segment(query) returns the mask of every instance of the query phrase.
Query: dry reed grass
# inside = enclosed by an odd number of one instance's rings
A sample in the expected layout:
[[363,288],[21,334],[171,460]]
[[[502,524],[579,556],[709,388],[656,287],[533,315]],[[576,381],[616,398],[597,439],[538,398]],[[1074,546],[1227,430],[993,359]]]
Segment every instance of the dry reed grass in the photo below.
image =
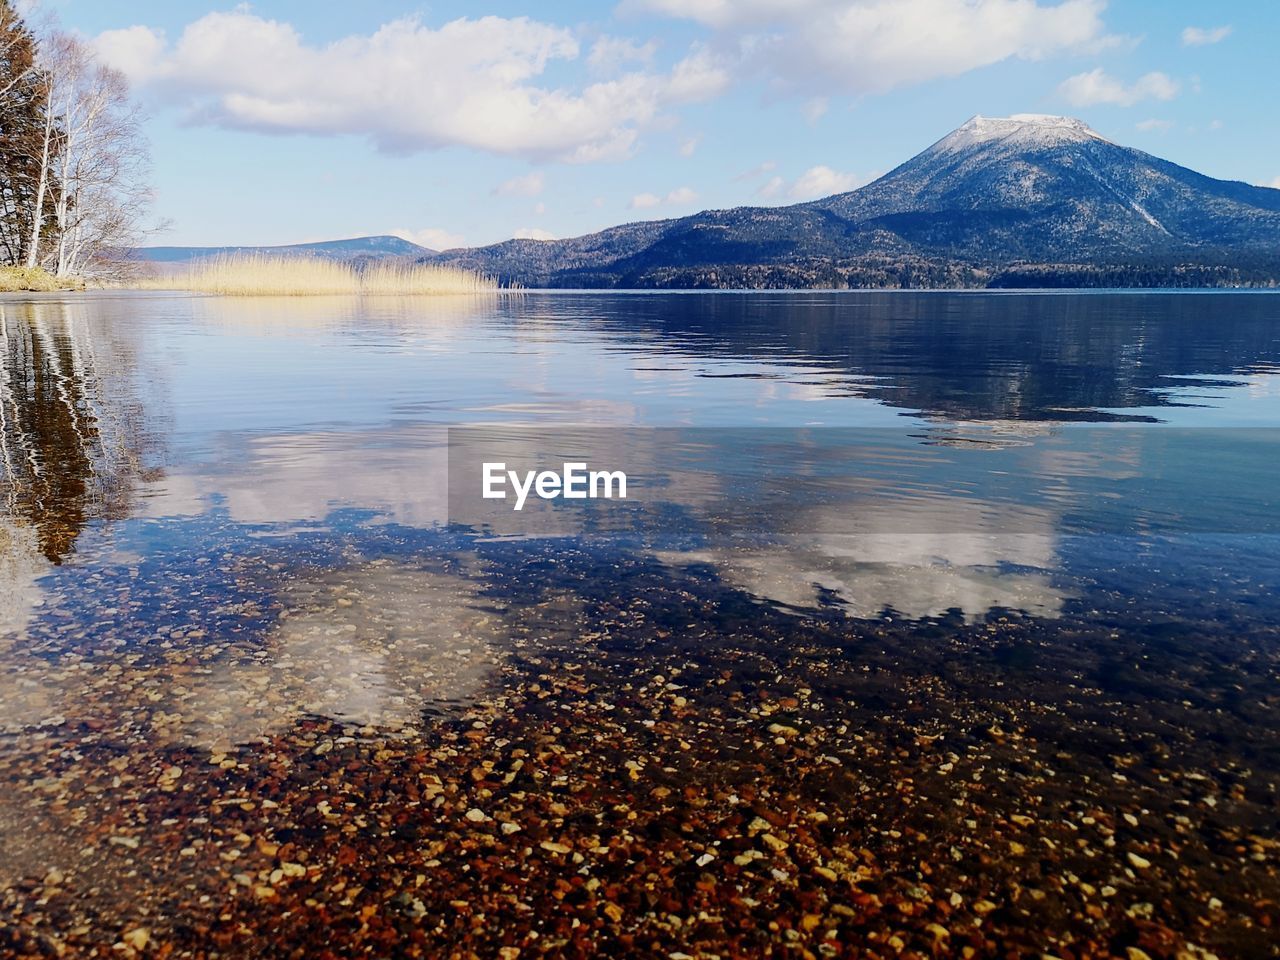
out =
[[9,267],[0,267],[0,292],[47,292],[84,289],[85,283],[78,279],[58,278],[41,268]]
[[190,263],[172,271],[141,279],[130,285],[145,289],[179,290],[237,296],[382,295],[447,295],[489,293],[499,289],[498,284],[490,278],[471,271],[444,266],[397,261],[375,262],[362,266],[315,257],[292,257],[261,254],[228,254]]

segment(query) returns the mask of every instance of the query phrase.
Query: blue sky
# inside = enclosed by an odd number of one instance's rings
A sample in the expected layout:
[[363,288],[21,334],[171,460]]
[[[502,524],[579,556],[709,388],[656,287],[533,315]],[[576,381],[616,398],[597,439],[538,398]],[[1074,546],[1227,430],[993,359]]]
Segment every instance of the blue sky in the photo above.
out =
[[1280,4],[1270,0],[1230,3],[1075,0],[622,0],[618,3],[408,2],[385,0],[339,3],[272,0],[241,4],[193,0],[44,0],[66,27],[94,40],[101,56],[130,75],[149,115],[158,214],[173,224],[157,242],[184,244],[282,243],[397,231],[432,246],[490,243],[515,235],[570,237],[619,222],[683,215],[704,208],[793,202],[848,189],[889,170],[975,114],[1051,113],[1080,117],[1104,135],[1217,177],[1280,186],[1280,126],[1273,100],[1280,83]]

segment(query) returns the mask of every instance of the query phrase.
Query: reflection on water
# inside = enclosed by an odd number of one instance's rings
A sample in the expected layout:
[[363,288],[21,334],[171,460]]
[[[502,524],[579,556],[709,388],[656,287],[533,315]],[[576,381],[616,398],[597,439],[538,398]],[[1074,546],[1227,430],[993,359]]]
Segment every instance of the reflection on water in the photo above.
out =
[[[1044,516],[1042,533],[948,531],[949,517],[936,527],[927,515],[916,513],[912,519],[924,529],[912,533],[909,523],[890,523],[893,532],[856,534],[812,533],[780,537],[772,542],[659,554],[666,562],[681,565],[710,563],[726,581],[759,598],[800,609],[833,606],[854,617],[871,619],[887,613],[912,619],[940,617],[954,609],[973,623],[993,609],[1019,610],[1044,618],[1057,618],[1069,593],[1053,576],[1060,565],[1051,518]],[[978,504],[954,504],[947,509],[971,510],[977,518],[984,514]],[[816,523],[817,518],[809,515],[802,524]]]
[[144,516],[171,517],[200,515],[215,506],[242,524],[273,524],[325,520],[335,509],[358,508],[375,511],[384,519],[411,526],[432,527],[447,520],[446,488],[441,481],[447,466],[446,432],[442,427],[418,427],[344,433],[275,434],[263,436],[233,436],[225,439],[218,460],[174,471],[149,488],[139,510]]
[[[49,597],[51,564],[76,562],[90,584],[218,530],[198,563],[221,564],[325,536],[339,555],[267,596],[252,658],[223,657],[189,682],[192,697],[207,699],[206,726],[250,739],[311,713],[362,723],[406,724],[430,702],[467,699],[485,672],[459,663],[452,694],[429,683],[452,646],[478,631],[474,577],[382,569],[372,544],[389,530],[458,530],[481,538],[592,540],[663,561],[672,572],[710,567],[725,585],[794,610],[838,610],[853,618],[935,619],[955,610],[972,623],[999,609],[1060,619],[1096,578],[1064,538],[1094,531],[1143,538],[1163,532],[1260,533],[1276,516],[1266,466],[1277,434],[1245,428],[1280,425],[1270,373],[1280,361],[1277,299],[1257,296],[781,295],[527,295],[497,299],[285,301],[125,295],[0,305],[5,516],[0,523],[0,631],[11,670],[4,681],[10,728],[64,715],[58,687],[23,650],[23,635],[60,636],[77,588]],[[482,458],[543,467],[571,456],[628,469],[637,493],[626,504],[512,513],[475,498],[474,467]],[[120,650],[134,649],[150,625],[186,636],[181,623],[149,624],[151,602],[121,586],[113,607],[130,617]],[[379,597],[365,619],[330,596],[345,576],[355,593]],[[1163,421],[1146,428],[1080,430],[1077,421]],[[426,549],[405,532],[402,561]],[[501,639],[474,643],[489,663]],[[396,640],[416,618],[431,628]],[[103,625],[77,623],[86,644]],[[200,566],[174,572],[201,582]]]
[[920,294],[860,292],[847,294],[760,294],[687,297],[639,297],[602,304],[589,297],[531,302],[530,309],[545,315],[568,311],[615,331],[633,350],[651,347],[666,368],[682,368],[699,377],[720,376],[734,362],[740,375],[751,371],[742,362],[757,361],[755,372],[809,383],[819,396],[871,397],[897,408],[948,421],[1058,422],[1164,418],[1202,388],[1225,388],[1280,369],[1276,298],[1263,294]]
[[[1280,298],[1259,296],[526,295],[479,300],[252,300],[124,295],[0,301],[0,503],[0,955],[140,955],[508,955],[513,948],[581,955],[765,955],[783,929],[798,954],[933,953],[973,943],[976,955],[1040,953],[1049,928],[1055,955],[1235,956],[1263,955],[1277,922],[1280,665],[1280,497],[1272,476],[1280,443]],[[555,467],[570,456],[634,475],[627,501],[539,504],[518,515],[478,496],[479,461]]]
[[15,730],[41,723],[58,712],[49,696],[43,664],[31,661],[23,652],[22,633],[44,599],[38,582],[50,564],[41,551],[37,529],[6,520],[0,522],[0,664],[4,665],[0,673],[0,732]]
[[33,527],[41,553],[52,563],[60,563],[70,554],[82,529],[90,520],[127,517],[136,484],[147,471],[143,461],[149,432],[139,429],[138,417],[163,415],[161,411],[143,411],[130,393],[133,359],[127,333],[102,324],[87,305],[53,301],[33,304],[0,303],[0,459],[4,465],[0,484],[9,520]]
[[0,636],[7,636],[18,632],[25,626],[33,608],[41,601],[37,582],[48,563],[41,552],[36,530],[6,520],[0,522]]
[[496,660],[499,618],[479,604],[474,579],[375,562],[360,568],[335,570],[316,579],[291,581],[282,593],[283,610],[277,627],[264,638],[262,649],[246,660],[224,660],[185,690],[182,712],[196,719],[186,735],[205,745],[227,747],[286,730],[304,715],[318,715],[357,725],[399,730],[415,727],[429,709],[467,701],[478,692]]
[[[182,602],[161,585],[148,588],[164,615],[142,625],[97,623],[90,650],[64,652],[53,666],[15,639],[5,641],[6,670],[0,681],[0,730],[14,733],[25,728],[82,722],[145,733],[149,741],[226,748],[287,730],[307,715],[324,716],[360,727],[400,730],[414,727],[428,713],[469,701],[480,689],[500,656],[503,617],[480,598],[477,578],[378,559],[308,577],[300,573],[280,582],[269,627],[247,648],[235,634],[216,636],[193,617],[180,627],[169,618]],[[160,647],[160,659],[139,654],[136,629],[163,628],[149,643]],[[228,611],[242,621],[261,621],[265,610],[247,600]]]
[[183,300],[182,309],[193,324],[208,324],[225,333],[248,333],[269,338],[311,333],[353,335],[369,334],[366,342],[387,345],[387,340],[400,333],[405,346],[420,348],[437,341],[447,345],[457,331],[474,325],[478,316],[508,309],[520,299],[515,293],[491,296],[444,296],[424,298],[326,296],[319,300],[303,297],[197,297]]
[[[23,631],[45,602],[40,580],[55,566],[70,560],[87,525],[130,516],[137,487],[155,474],[147,464],[158,436],[143,423],[164,423],[163,410],[143,409],[136,381],[130,332],[104,324],[88,304],[53,301],[0,305],[0,519],[0,730],[13,730],[61,716],[60,694],[45,664],[25,655]],[[156,370],[158,386],[164,375]]]

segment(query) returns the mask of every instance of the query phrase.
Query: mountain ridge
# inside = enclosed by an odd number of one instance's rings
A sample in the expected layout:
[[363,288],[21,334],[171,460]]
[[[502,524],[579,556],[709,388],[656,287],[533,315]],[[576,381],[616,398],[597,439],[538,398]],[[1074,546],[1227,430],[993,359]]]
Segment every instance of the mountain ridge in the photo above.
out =
[[362,237],[284,245],[234,246],[152,246],[135,248],[134,253],[138,260],[154,263],[180,263],[221,255],[234,254],[254,254],[296,256],[317,256],[341,260],[379,259],[391,257],[423,257],[435,255],[435,251],[394,235],[372,235]]
[[1007,118],[974,117],[880,178],[852,191],[789,206],[710,209],[686,217],[623,224],[579,237],[551,241],[511,240],[485,247],[451,250],[422,259],[480,270],[506,282],[538,287],[1016,286],[1023,275],[1035,285],[1231,286],[1276,284],[1280,279],[1280,190],[1213,178],[1136,149],[1114,143],[1075,118],[1020,113]]

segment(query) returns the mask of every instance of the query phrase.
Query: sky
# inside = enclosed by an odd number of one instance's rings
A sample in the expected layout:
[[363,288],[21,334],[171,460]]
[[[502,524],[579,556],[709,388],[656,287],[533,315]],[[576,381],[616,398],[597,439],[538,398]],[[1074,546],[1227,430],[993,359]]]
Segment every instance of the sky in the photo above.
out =
[[1280,3],[1270,0],[1208,3],[1190,0],[631,0],[557,3],[267,0],[241,4],[208,0],[45,0],[39,5],[129,77],[149,119],[157,218],[170,224],[154,243],[202,245],[286,243],[393,233],[434,248],[491,243],[513,237],[573,237],[621,222],[679,216],[710,208],[791,203],[852,189],[892,169],[971,117],[1043,112],[1080,118],[1106,137],[1220,178],[1280,187],[1280,55]]

